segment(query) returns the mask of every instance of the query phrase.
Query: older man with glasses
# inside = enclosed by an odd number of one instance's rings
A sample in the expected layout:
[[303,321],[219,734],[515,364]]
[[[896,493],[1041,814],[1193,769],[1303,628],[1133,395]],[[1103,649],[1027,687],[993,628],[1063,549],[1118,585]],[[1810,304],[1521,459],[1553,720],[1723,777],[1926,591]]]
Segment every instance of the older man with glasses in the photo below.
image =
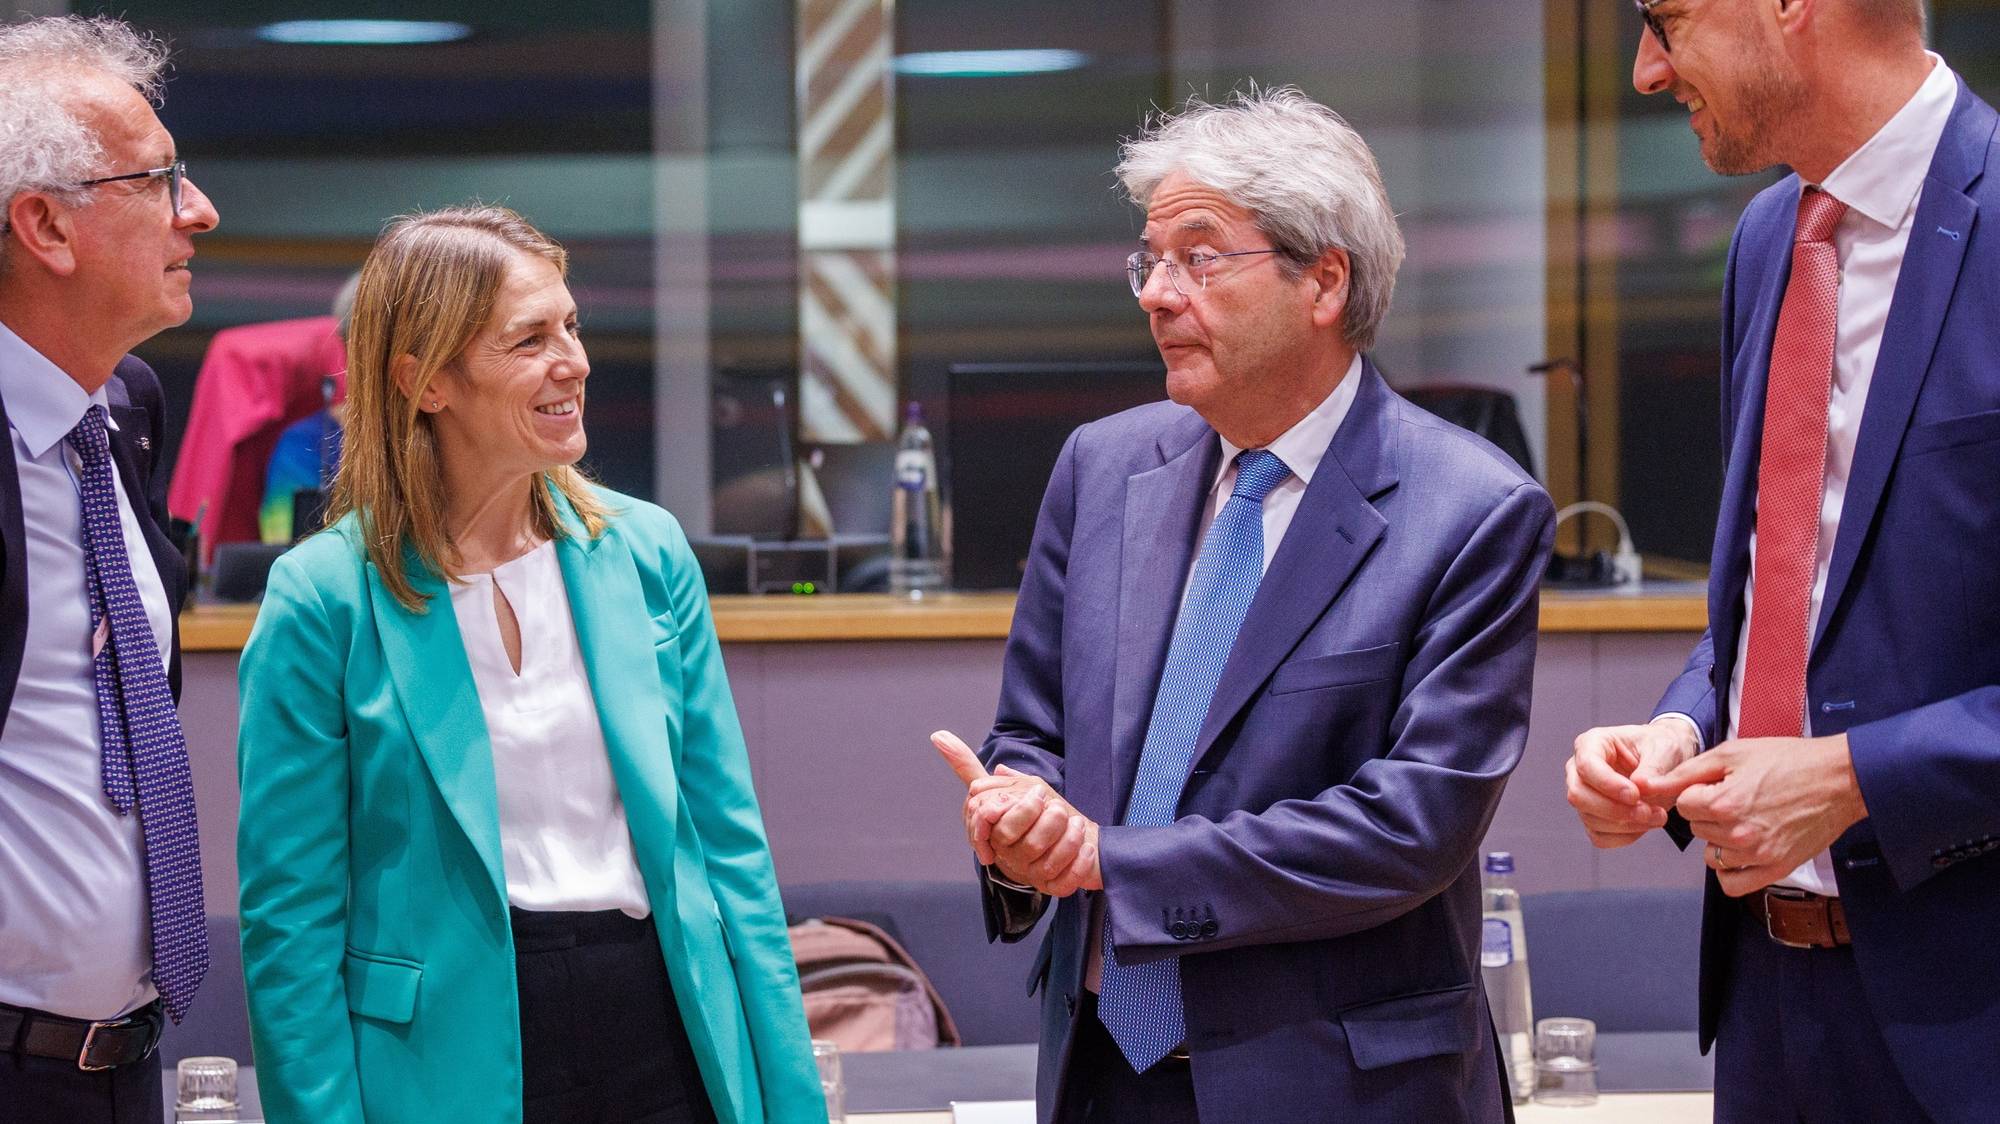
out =
[[1638,91],[1680,101],[1708,165],[1727,175],[1786,165],[1794,172],[1751,202],[1734,234],[1723,288],[1721,394],[1726,474],[1711,569],[1708,631],[1646,724],[1591,729],[1576,739],[1568,797],[1598,847],[1622,847],[1663,826],[1683,848],[1696,844],[1708,869],[1700,991],[1701,1045],[1714,1045],[1718,1121],[1992,1121],[2000,1088],[1993,1061],[2000,1023],[2000,691],[2000,314],[2000,117],[1925,46],[1921,0],[1636,0],[1645,21],[1632,76]]
[[189,760],[175,710],[179,668],[176,620],[185,574],[165,535],[164,477],[154,472],[166,418],[158,379],[129,349],[189,317],[192,237],[216,226],[216,210],[191,182],[151,104],[160,94],[165,49],[117,20],[54,16],[0,27],[0,412],[11,446],[0,458],[0,965],[0,1118],[12,1124],[160,1121],[163,1104],[155,1049],[164,1021],[183,1017],[208,966],[202,886]]
[[1123,1123],[1336,1120],[1501,1121],[1510,1109],[1479,977],[1479,842],[1524,744],[1537,625],[1537,585],[1553,535],[1550,499],[1501,452],[1395,396],[1368,357],[1389,306],[1404,247],[1372,153],[1339,116],[1290,89],[1261,92],[1163,118],[1126,146],[1118,173],[1147,220],[1126,272],[1164,360],[1170,399],[1086,425],[1070,438],[1047,489],[1008,644],[999,714],[980,756],[945,732],[935,740],[967,788],[963,814],[982,877],[991,935],[1022,940],[1051,901],[1058,902],[1035,981],[1044,991],[1038,1097],[1042,1121]]

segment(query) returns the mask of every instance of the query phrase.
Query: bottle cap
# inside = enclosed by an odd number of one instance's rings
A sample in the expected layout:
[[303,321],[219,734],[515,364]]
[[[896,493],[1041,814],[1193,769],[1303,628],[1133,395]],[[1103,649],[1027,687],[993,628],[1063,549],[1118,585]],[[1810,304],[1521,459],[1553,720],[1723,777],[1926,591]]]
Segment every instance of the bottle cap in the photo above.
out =
[[1514,872],[1514,862],[1511,853],[1502,851],[1490,852],[1486,857],[1484,867],[1487,873],[1502,874],[1510,874]]

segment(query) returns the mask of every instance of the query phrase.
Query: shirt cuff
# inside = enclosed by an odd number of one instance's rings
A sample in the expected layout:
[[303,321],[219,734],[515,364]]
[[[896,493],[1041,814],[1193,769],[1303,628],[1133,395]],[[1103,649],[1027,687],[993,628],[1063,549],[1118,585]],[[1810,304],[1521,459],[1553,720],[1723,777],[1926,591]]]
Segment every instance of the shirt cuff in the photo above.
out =
[[1693,717],[1682,712],[1676,711],[1668,711],[1655,716],[1653,720],[1657,721],[1661,718],[1675,718],[1687,723],[1693,732],[1697,747],[1697,752],[1703,752],[1707,748],[1701,726]]

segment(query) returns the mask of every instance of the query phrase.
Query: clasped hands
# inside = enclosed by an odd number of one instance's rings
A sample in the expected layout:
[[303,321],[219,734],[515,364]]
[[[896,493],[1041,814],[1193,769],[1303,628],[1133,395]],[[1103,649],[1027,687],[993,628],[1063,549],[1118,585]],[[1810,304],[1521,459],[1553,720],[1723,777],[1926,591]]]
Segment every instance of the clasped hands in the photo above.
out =
[[1594,728],[1577,737],[1567,768],[1567,796],[1594,844],[1602,849],[1626,846],[1666,822],[1668,808],[1677,808],[1703,845],[1703,858],[1731,897],[1760,890],[1782,879],[1868,814],[1855,774],[1846,737],[1736,739],[1701,753],[1693,726],[1678,717],[1663,716],[1648,724]]
[[996,867],[1005,879],[1060,899],[1081,890],[1102,889],[1098,857],[1098,825],[1075,809],[1043,780],[1000,765],[990,774],[965,742],[947,730],[932,734],[931,742],[968,790],[962,812],[969,841],[980,864]]

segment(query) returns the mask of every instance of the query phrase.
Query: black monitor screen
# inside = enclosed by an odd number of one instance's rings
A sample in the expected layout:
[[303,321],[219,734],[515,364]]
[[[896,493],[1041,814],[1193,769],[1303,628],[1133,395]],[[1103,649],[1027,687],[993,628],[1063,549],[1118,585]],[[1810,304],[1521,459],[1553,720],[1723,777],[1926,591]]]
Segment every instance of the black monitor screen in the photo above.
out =
[[1067,437],[1081,424],[1165,397],[1165,369],[1156,361],[1109,361],[1092,363],[964,363],[951,366],[947,374],[944,433],[939,435],[946,461],[952,516],[954,585],[961,589],[1016,589],[1021,582],[1038,510],[1048,479]]

